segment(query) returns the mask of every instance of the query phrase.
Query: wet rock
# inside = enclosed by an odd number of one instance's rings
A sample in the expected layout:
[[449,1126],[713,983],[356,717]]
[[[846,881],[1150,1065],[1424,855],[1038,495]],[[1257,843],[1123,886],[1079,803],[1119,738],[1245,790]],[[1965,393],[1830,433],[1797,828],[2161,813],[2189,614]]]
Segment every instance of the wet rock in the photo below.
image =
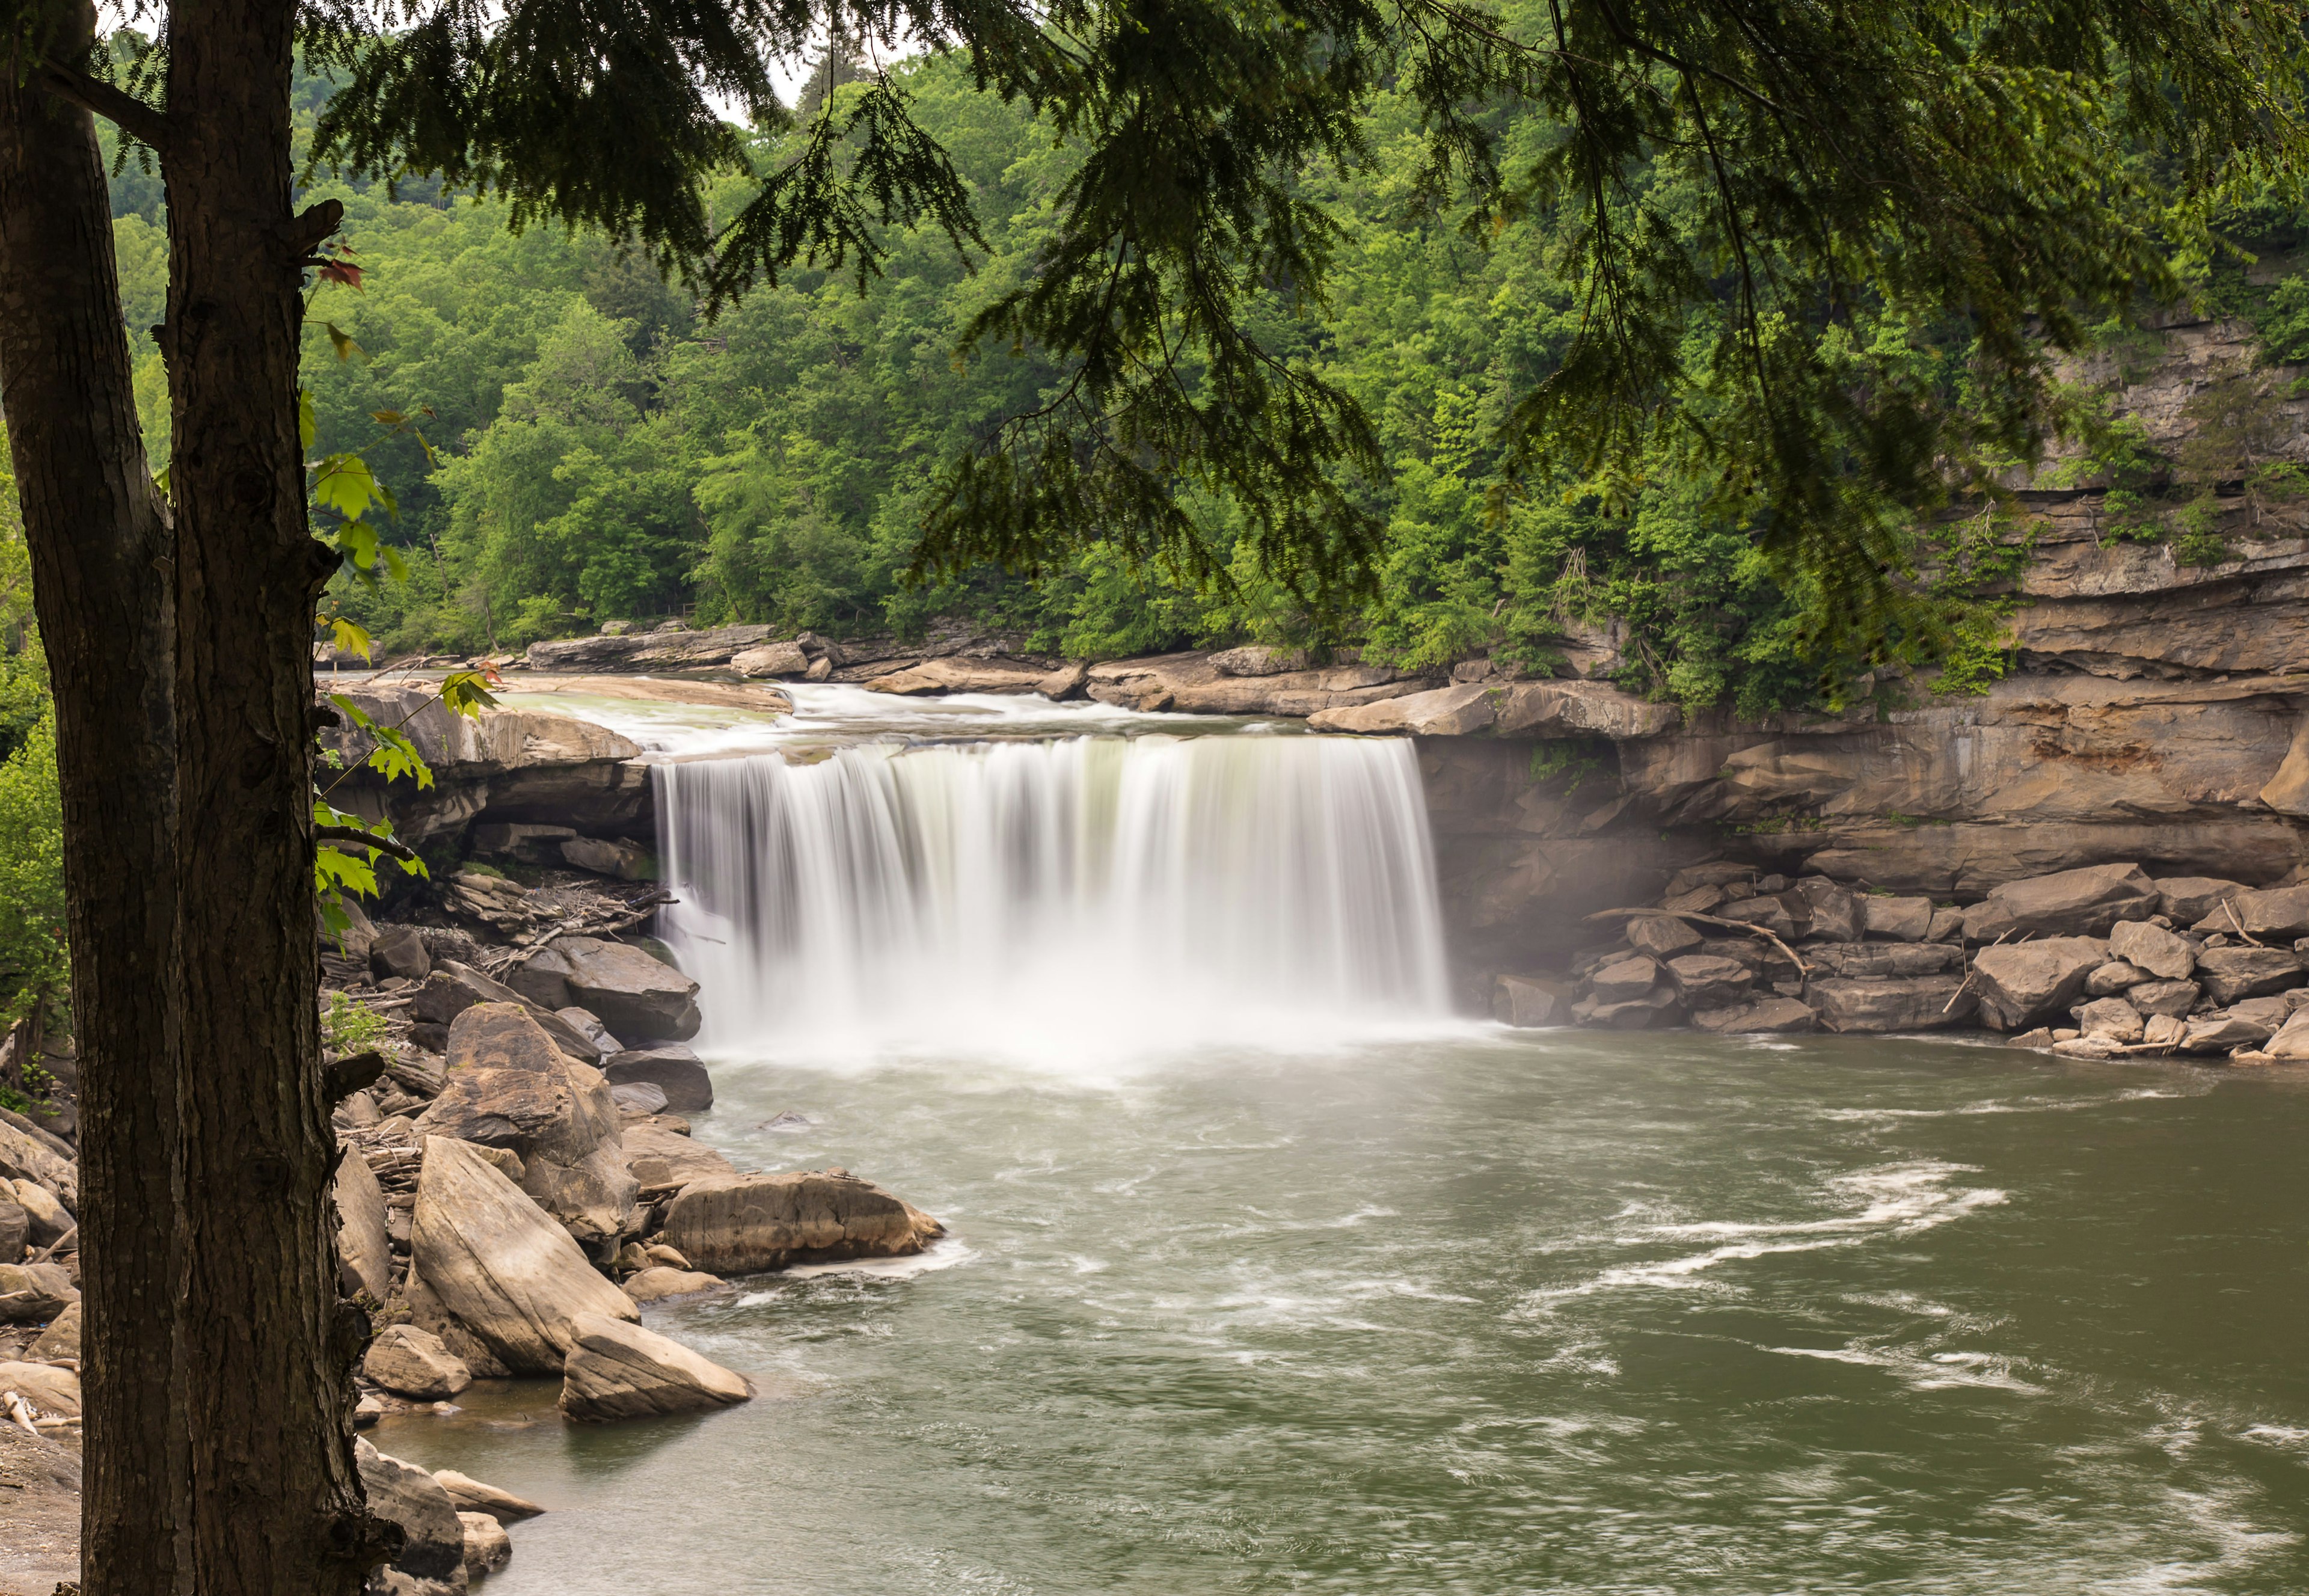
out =
[[28,1355],[33,1361],[51,1361],[60,1359],[80,1360],[82,1354],[82,1302],[75,1301],[67,1305],[28,1348]]
[[2086,1037],[2104,1037],[2124,1045],[2141,1041],[2144,1028],[2141,1016],[2120,997],[2102,997],[2080,1005],[2071,1012],[2081,1034]]
[[1512,976],[1501,976],[1495,977],[1492,1003],[1493,1015],[1500,1022],[1516,1028],[1533,1028],[1561,1025],[1567,1021],[1571,1000],[1558,984]]
[[2196,954],[2192,946],[2184,938],[2166,929],[2144,921],[2121,923],[2111,929],[2109,939],[2112,958],[2124,961],[2161,980],[2174,981],[2189,979],[2194,968]]
[[1766,996],[1739,1006],[1694,1012],[1692,1023],[1701,1029],[1720,1035],[1796,1033],[1814,1030],[1818,1019],[1813,1011],[1802,1002],[1782,996]]
[[1618,960],[1600,967],[1589,976],[1591,995],[1597,1004],[1609,1004],[1639,1000],[1649,993],[1659,979],[1659,966],[1650,958],[1636,957]]
[[72,1284],[69,1271],[61,1265],[45,1263],[0,1264],[0,1324],[46,1324],[78,1300],[80,1294]]
[[728,1160],[720,1152],[699,1145],[689,1137],[649,1124],[628,1125],[625,1133],[624,1151],[629,1169],[641,1189],[653,1192],[686,1186],[698,1181],[735,1174]]
[[1728,902],[1717,910],[1719,917],[1758,925],[1786,940],[1793,939],[1796,933],[1795,922],[1787,906],[1778,896],[1759,896]]
[[1747,1001],[1754,976],[1745,965],[1734,959],[1701,954],[1690,954],[1668,960],[1665,967],[1669,980],[1687,1008],[1696,1011],[1737,1007]]
[[2220,903],[2248,889],[2240,882],[2205,877],[2158,878],[2153,884],[2159,889],[2163,913],[2179,924],[2192,924],[2212,914]]
[[2127,1002],[2145,1016],[2157,1015],[2186,1017],[2195,1006],[2203,990],[2194,981],[2149,981],[2128,989],[2125,994]]
[[540,1515],[546,1511],[542,1506],[495,1487],[480,1482],[454,1470],[435,1470],[434,1479],[445,1491],[459,1512],[487,1514],[502,1524]]
[[471,1384],[472,1375],[467,1366],[450,1352],[439,1337],[409,1323],[390,1325],[377,1334],[365,1352],[362,1369],[371,1382],[394,1394],[417,1401],[438,1401],[453,1397]]
[[1728,898],[1720,887],[1704,885],[1682,893],[1668,896],[1660,905],[1661,908],[1680,914],[1713,914]]
[[1836,1032],[1869,1034],[1942,1028],[1968,1022],[1975,1001],[1969,990],[1959,994],[1960,981],[1951,975],[1907,978],[1832,979],[1812,982],[1807,994],[1824,1028]]
[[2109,1037],[2101,1036],[2081,1036],[2056,1042],[2051,1051],[2061,1056],[2101,1060],[2115,1057],[2123,1045]]
[[685,1041],[696,1035],[702,1019],[696,1002],[699,984],[638,947],[592,938],[565,937],[547,947],[524,967],[532,982],[558,977],[566,994],[562,1002],[547,1004],[553,1009],[575,1002],[597,1015],[616,1036],[637,1042]]
[[2114,960],[2095,969],[2088,978],[2085,990],[2088,996],[2107,997],[2124,991],[2147,980],[2149,973],[2122,960]]
[[668,1207],[662,1235],[699,1270],[724,1275],[758,1272],[794,1263],[916,1254],[945,1231],[938,1222],[870,1182],[831,1170],[770,1175],[734,1175],[707,1178],[687,1185]]
[[2242,999],[2276,993],[2302,984],[2305,975],[2298,958],[2288,950],[2248,946],[2208,947],[2197,958],[2195,974],[2215,1003],[2228,1006]]
[[714,1098],[709,1071],[690,1048],[677,1043],[623,1051],[613,1054],[602,1066],[604,1075],[614,1086],[644,1082],[657,1087],[665,1093],[667,1108],[678,1113],[699,1113],[711,1109]]
[[2026,1030],[2065,1013],[2082,993],[2092,971],[2107,962],[2107,943],[2093,937],[2062,937],[1983,948],[1974,960],[1973,983],[1982,1013],[1999,1029]]
[[1929,897],[1867,897],[1863,899],[1864,931],[1867,936],[1901,941],[1924,941],[1929,938],[1933,909]]
[[337,1236],[340,1288],[348,1297],[365,1290],[376,1303],[384,1303],[391,1290],[393,1262],[385,1196],[374,1173],[358,1147],[346,1147],[331,1187],[340,1217]]
[[636,1318],[631,1300],[594,1271],[566,1231],[475,1149],[459,1141],[436,1137],[428,1141],[411,1230],[414,1267],[449,1314],[494,1350],[507,1368],[517,1374],[546,1375],[558,1370],[575,1341],[572,1323],[586,1313]]
[[1668,959],[1699,946],[1704,940],[1701,932],[1689,923],[1666,915],[1647,915],[1632,919],[1628,925],[1627,940],[1638,950],[1656,959]]
[[1863,898],[1826,878],[1814,876],[1802,879],[1794,885],[1811,907],[1806,936],[1831,942],[1859,942],[1864,933],[1866,915]]
[[2104,937],[2119,921],[2146,919],[2157,913],[2162,898],[2152,880],[2136,864],[2105,864],[2028,878],[1994,888],[1985,900],[1965,913],[1965,937],[1972,942],[1992,942],[2000,937],[2032,932],[2037,935]]
[[432,1582],[458,1592],[465,1589],[464,1532],[451,1498],[427,1470],[380,1452],[365,1438],[355,1438],[356,1462],[370,1513],[402,1527],[404,1546],[389,1567],[412,1580]]
[[750,1382],[672,1340],[631,1323],[590,1314],[576,1322],[576,1344],[566,1363],[559,1407],[566,1418],[577,1422],[606,1422],[705,1410],[748,1401],[754,1395]]
[[383,927],[368,948],[371,974],[379,981],[397,978],[422,982],[431,972],[432,958],[416,928],[405,925]]
[[646,1304],[713,1289],[722,1283],[718,1277],[703,1272],[688,1271],[663,1266],[653,1266],[638,1271],[623,1283],[623,1290],[637,1304]]
[[1723,891],[1736,883],[1752,882],[1758,873],[1755,865],[1723,861],[1711,861],[1678,869],[1669,879],[1665,890],[1667,897],[1671,898],[1705,888],[1719,889],[1718,903],[1725,899],[1752,896],[1751,892],[1743,890]]

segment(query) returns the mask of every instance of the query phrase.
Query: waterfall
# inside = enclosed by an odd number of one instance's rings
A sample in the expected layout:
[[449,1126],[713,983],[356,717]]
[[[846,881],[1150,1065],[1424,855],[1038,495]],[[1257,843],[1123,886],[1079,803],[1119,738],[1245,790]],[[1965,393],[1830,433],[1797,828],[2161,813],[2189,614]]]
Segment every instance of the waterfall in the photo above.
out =
[[703,986],[704,1046],[724,1054],[984,1054],[1069,1058],[1222,1045],[1307,1046],[1445,1016],[1449,1000],[1423,794],[1410,742],[1285,735],[1151,736],[931,746],[860,745],[802,765],[775,755],[655,766],[662,869],[680,901],[662,916],[667,941]]

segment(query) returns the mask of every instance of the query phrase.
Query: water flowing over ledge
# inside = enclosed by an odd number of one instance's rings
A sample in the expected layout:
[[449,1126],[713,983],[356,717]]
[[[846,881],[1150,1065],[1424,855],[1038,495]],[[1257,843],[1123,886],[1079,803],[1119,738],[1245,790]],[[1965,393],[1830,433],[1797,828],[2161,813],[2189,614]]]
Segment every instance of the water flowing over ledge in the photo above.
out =
[[1060,1068],[1202,1045],[1333,1045],[1447,1020],[1450,1006],[1426,815],[1414,751],[1406,742],[1297,737],[1163,735],[925,747],[853,746],[811,765],[773,755],[655,766],[662,866],[682,903],[665,915],[667,938],[705,988],[708,1049],[839,1059],[925,1053],[1005,1057]]

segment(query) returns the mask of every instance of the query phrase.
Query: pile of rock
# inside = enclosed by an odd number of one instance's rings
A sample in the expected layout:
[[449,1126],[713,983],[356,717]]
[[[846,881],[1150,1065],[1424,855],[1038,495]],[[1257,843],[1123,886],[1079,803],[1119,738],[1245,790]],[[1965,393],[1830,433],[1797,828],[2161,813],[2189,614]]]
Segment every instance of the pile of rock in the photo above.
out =
[[2309,1056],[2309,1021],[2293,1024],[2309,996],[2309,884],[2255,889],[2238,882],[2194,877],[2152,879],[2133,863],[2103,864],[2011,882],[1968,906],[1864,891],[1819,875],[1791,880],[1742,864],[1715,862],[1678,872],[1659,905],[1596,916],[1625,926],[1623,937],[1578,954],[1564,978],[1502,976],[1496,980],[1495,1011],[1508,1023],[1639,1028],[1685,1024],[1724,1033],[1775,1031],[1903,1032],[1973,1026],[2014,1034],[2015,1043],[2082,1056],[2183,1054],[2253,1063]]
[[365,1588],[370,1596],[451,1596],[468,1591],[472,1581],[506,1567],[513,1551],[505,1525],[544,1513],[542,1506],[453,1470],[433,1472],[379,1451],[364,1438],[356,1440],[356,1459],[370,1513],[401,1528],[403,1546],[392,1563],[373,1572]]
[[0,1108],[0,1424],[65,1437],[77,1435],[82,1409],[80,1381],[81,1315],[77,1238],[78,1179],[74,1151],[68,1142],[19,1115]]

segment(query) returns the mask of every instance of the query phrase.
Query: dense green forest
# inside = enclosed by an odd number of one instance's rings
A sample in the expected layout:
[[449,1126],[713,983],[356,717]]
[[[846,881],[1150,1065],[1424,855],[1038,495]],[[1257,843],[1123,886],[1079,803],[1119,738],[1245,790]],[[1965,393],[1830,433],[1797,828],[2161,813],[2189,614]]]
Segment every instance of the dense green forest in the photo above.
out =
[[[1345,229],[1333,295],[1319,326],[1275,317],[1265,336],[1356,395],[1379,429],[1390,475],[1361,487],[1388,529],[1374,587],[1356,593],[1293,596],[1235,556],[1227,505],[1198,506],[1225,582],[1195,585],[1097,546],[1030,579],[990,569],[931,586],[905,580],[921,517],[940,468],[1002,419],[1041,403],[1059,375],[1031,351],[957,347],[973,313],[1031,272],[1070,156],[1022,110],[975,92],[960,64],[932,59],[903,69],[919,120],[948,147],[973,190],[989,247],[961,259],[942,234],[901,236],[879,280],[804,270],[707,322],[692,299],[611,239],[540,227],[514,235],[501,204],[316,179],[312,195],[340,197],[364,282],[316,292],[305,362],[322,451],[363,448],[400,505],[388,535],[404,550],[410,579],[336,594],[390,652],[504,651],[619,620],[757,620],[835,635],[912,630],[944,614],[1017,630],[1033,649],[1082,658],[1241,640],[1347,646],[1406,668],[1437,665],[1486,650],[1544,673],[1567,626],[1615,616],[1630,637],[1625,685],[1697,708],[1724,704],[1751,715],[1837,699],[1872,661],[1814,655],[1808,594],[1757,554],[1747,528],[1708,509],[1708,487],[1667,466],[1642,481],[1568,482],[1539,463],[1510,478],[1494,438],[1509,406],[1544,377],[1570,338],[1578,312],[1552,268],[1563,246],[1545,215],[1525,216],[1481,237],[1414,201],[1417,133],[1406,103],[1381,95],[1369,113],[1369,164],[1303,175]],[[1991,520],[1951,559],[1919,545],[1925,589],[1950,598],[1953,629],[1907,640],[1911,662],[1951,664],[1943,686],[1974,686],[1999,671],[1997,606],[1960,602],[2011,564],[2014,528]],[[114,180],[123,293],[156,461],[166,458],[164,377],[148,331],[165,297],[165,223],[157,181],[130,160]],[[1508,157],[1550,136],[1535,113],[1500,126]],[[308,120],[329,91],[308,77],[298,95]],[[765,169],[785,153],[779,136],[753,142]],[[2249,230],[2290,235],[2290,218],[2261,215]],[[399,433],[371,419],[379,411],[420,418]],[[1916,360],[1951,362],[1916,333]]]

